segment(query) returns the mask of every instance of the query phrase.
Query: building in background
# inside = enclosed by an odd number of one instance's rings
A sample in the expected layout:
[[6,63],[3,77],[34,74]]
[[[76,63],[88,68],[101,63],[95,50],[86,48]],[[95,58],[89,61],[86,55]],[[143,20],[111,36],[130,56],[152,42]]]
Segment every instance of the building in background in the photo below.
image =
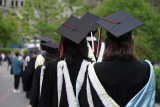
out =
[[1,9],[3,13],[7,13],[6,12],[7,9],[12,10],[13,9],[17,9],[21,7],[25,4],[25,0],[0,0],[0,11]]

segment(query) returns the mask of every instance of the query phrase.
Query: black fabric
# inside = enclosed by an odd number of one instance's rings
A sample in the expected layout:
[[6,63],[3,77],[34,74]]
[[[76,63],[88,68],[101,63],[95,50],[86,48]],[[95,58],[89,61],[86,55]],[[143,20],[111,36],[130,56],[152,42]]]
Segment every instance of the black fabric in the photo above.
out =
[[32,82],[35,70],[35,65],[36,57],[32,57],[34,58],[31,58],[26,67],[24,71],[23,72],[23,81],[25,86],[25,90],[28,91],[32,90],[31,89]]
[[21,73],[22,83],[23,87],[22,85],[23,91],[25,91],[25,89],[23,77],[23,62],[21,65]]
[[90,25],[92,24],[88,24],[88,23],[73,16],[71,16],[64,22],[65,23],[61,25],[56,31],[57,33],[76,43],[77,44],[79,44],[87,35],[91,30],[91,29],[94,27]]
[[41,37],[37,39],[41,40],[41,43],[45,43],[49,42],[54,41],[54,39],[46,37]]
[[[100,63],[96,63],[94,67],[97,75],[101,83],[108,94],[120,107],[125,107],[125,106],[140,90],[145,86],[149,79],[150,72],[150,68],[148,64],[146,62],[137,60],[128,61],[128,62],[121,60],[114,60],[110,61],[104,61]],[[91,91],[93,100],[95,107],[104,107],[92,85],[91,86]],[[88,97],[84,94],[83,95],[84,97]],[[91,85],[91,82],[90,83]]]
[[40,81],[41,67],[43,66],[38,66],[35,71],[33,80],[32,85],[30,97],[30,105],[32,105],[34,107],[38,107],[39,99],[39,95],[40,89],[39,91],[40,87]]
[[58,107],[58,99],[57,99],[58,97],[56,89],[57,89],[57,74],[56,76],[57,72],[56,74],[57,68],[57,60],[55,59],[53,60],[52,60],[47,64],[44,75],[43,81],[42,83],[41,96],[40,98],[38,107]]
[[117,38],[126,33],[131,31],[144,24],[144,23],[135,18],[122,10],[121,10],[117,12],[108,16],[103,19],[103,18],[100,20],[96,21],[97,24],[101,26],[106,30],[112,34],[116,37],[117,37]]
[[13,75],[13,72],[12,67],[11,65],[10,74]]
[[45,46],[46,48],[46,50],[48,53],[55,54],[59,52],[59,44],[56,44],[52,42],[47,42],[49,43],[45,43],[41,44],[41,46]]
[[14,75],[14,88],[17,90],[19,86],[20,79],[20,75]]
[[[58,107],[58,101],[57,84],[57,60],[52,60],[46,67],[45,73],[44,75],[42,88],[40,101],[39,102],[39,106],[37,107]],[[76,63],[74,64],[70,64],[72,65],[67,64],[72,85],[73,85],[74,91],[75,92],[76,81],[81,64],[83,59],[82,59],[77,56],[76,58],[75,56]],[[60,102],[60,107],[68,107],[68,104],[66,92],[65,83],[64,79],[63,78],[62,90]],[[80,95],[79,97],[83,99],[84,97]],[[85,89],[85,88],[86,87],[82,88]]]
[[118,43],[119,42],[124,42],[128,40],[130,37],[131,39],[132,33],[133,32],[129,32],[119,37],[118,38],[111,34],[110,32],[106,31],[106,33],[108,37],[109,38],[113,41]]
[[93,28],[92,27],[92,31],[95,31],[93,32],[97,31],[97,30],[99,26],[96,22],[97,21],[101,19],[100,17],[99,19],[99,17],[88,12],[86,12],[85,15],[82,16],[81,20],[83,20],[90,24],[92,24]]

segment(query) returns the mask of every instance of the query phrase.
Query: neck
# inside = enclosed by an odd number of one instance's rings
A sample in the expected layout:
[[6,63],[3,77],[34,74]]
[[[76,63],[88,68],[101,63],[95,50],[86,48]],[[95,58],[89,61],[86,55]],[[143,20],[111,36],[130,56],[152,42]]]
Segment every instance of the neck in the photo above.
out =
[[41,50],[41,53],[46,52],[46,51]]

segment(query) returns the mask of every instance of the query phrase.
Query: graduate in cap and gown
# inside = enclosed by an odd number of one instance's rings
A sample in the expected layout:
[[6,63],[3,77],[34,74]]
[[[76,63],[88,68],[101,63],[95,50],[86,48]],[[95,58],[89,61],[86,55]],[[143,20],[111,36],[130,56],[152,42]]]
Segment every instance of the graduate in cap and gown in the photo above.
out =
[[[90,107],[119,107],[117,106],[124,107],[154,107],[155,101],[155,82],[154,71],[153,67],[150,62],[150,61],[147,60],[143,61],[138,60],[138,59],[135,52],[134,40],[132,34],[132,30],[142,25],[143,25],[143,23],[137,19],[128,14],[122,10],[113,14],[98,21],[96,22],[106,30],[107,37],[105,39],[105,51],[103,57],[103,61],[98,63],[94,63],[90,66],[89,67],[88,71],[87,86],[87,95]],[[111,104],[114,102],[118,103],[114,106]]]
[[99,36],[99,40],[96,39],[95,35],[98,31],[98,29],[99,25],[95,22],[101,19],[99,17],[88,12],[86,13],[84,13],[86,14],[82,16],[81,20],[83,20],[90,24],[92,24],[90,25],[94,27],[92,29],[87,35],[87,40],[89,44],[88,45],[88,55],[93,61],[100,62],[102,61],[102,59],[104,51],[105,44],[102,42],[101,41],[101,32],[102,28],[100,28]]
[[[33,55],[33,50],[38,48],[28,48],[29,53],[26,57],[25,55],[22,62],[21,73],[22,77],[23,89],[23,90],[27,92],[25,81],[24,83],[24,77],[26,68],[29,62]],[[29,98],[27,93],[26,94],[26,98]]]
[[32,56],[32,57],[28,63],[24,71],[23,72],[23,82],[25,87],[25,91],[27,92],[26,98],[30,98],[30,94],[31,88],[33,77],[35,70],[35,62],[38,54],[40,54],[40,50],[36,49],[38,48],[33,48],[32,51],[33,52],[29,55]]
[[29,62],[31,57],[33,56],[33,52],[34,48],[28,48],[29,54],[30,55],[25,56],[24,60],[23,61],[23,71],[24,71],[28,63]]
[[38,55],[36,59],[35,66],[35,70],[39,65],[43,65],[44,61],[45,61],[44,57],[45,51],[45,46],[42,46],[41,44],[44,43],[51,42],[54,40],[51,38],[45,37],[41,37],[38,39],[42,41],[41,42],[40,46],[41,54]]
[[77,18],[73,16],[71,16],[55,31],[61,35],[60,50],[60,55],[61,59],[59,61],[55,60],[53,60],[47,64],[43,80],[41,95],[38,107],[78,107],[82,104],[79,103],[79,99],[83,99],[83,96],[81,96],[81,88],[86,85],[83,85],[85,75],[87,72],[87,68],[90,63],[91,63],[90,58],[88,58],[87,51],[87,44],[86,35],[90,32],[93,27],[89,24],[84,21]]
[[59,57],[59,44],[51,43],[53,42],[49,42],[47,43],[42,43],[41,45],[46,47],[46,51],[44,57],[45,60],[44,65],[41,65],[37,67],[34,73],[34,76],[32,84],[31,94],[30,99],[30,103],[31,107],[38,107],[39,100],[41,92],[41,88],[43,80],[43,76],[45,71],[45,67],[48,63],[50,60],[54,59],[58,59]]

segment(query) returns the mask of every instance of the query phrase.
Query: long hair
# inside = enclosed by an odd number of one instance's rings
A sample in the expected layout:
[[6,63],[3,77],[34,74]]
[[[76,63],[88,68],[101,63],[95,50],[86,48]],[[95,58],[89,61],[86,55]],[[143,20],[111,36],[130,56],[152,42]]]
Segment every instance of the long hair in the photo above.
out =
[[64,37],[63,38],[63,42],[64,54],[62,58],[66,58],[66,62],[69,64],[71,64],[76,63],[75,58],[75,57],[77,54],[80,58],[85,59],[89,61],[90,61],[90,59],[87,54],[88,54],[87,41],[85,37],[79,44],[77,44],[70,40]]
[[45,51],[44,59],[45,59],[44,63],[45,67],[48,63],[50,61],[53,59],[58,59],[59,57],[59,53],[53,54],[46,52]]
[[131,60],[138,59],[136,55],[135,50],[134,40],[133,40],[131,36],[127,41],[121,42],[115,42],[110,39],[107,37],[105,39],[105,50],[103,56],[103,60],[108,60],[117,59],[121,59],[127,61]]

